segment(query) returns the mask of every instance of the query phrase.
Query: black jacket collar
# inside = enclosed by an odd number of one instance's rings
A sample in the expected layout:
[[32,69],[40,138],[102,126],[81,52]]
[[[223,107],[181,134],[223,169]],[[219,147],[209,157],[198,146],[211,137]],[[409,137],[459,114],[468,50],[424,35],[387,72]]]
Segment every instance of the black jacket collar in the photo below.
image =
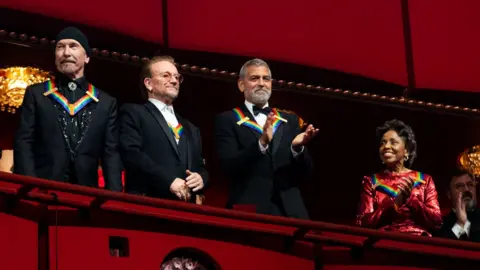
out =
[[88,90],[88,82],[84,76],[75,80],[74,80],[60,72],[56,72],[55,75],[57,84],[61,89],[65,89],[68,88],[68,84],[71,82],[73,82],[77,84],[77,87],[79,87],[83,90],[85,91]]

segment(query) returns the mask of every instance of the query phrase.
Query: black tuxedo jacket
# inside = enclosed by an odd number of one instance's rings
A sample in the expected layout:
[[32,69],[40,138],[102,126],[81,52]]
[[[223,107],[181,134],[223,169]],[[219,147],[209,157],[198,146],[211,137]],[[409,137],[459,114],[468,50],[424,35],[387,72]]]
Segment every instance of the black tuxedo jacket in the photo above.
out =
[[[476,242],[480,242],[480,209],[476,208],[472,213],[467,213],[467,217],[471,224],[470,227],[470,232],[468,241]],[[457,239],[456,235],[452,232],[452,228],[455,224],[457,219],[455,214],[453,211],[444,217],[443,223],[441,229],[437,232],[437,236],[456,240]]]
[[[217,116],[215,123],[215,137],[218,154],[222,167],[231,180],[231,185],[227,204],[227,208],[231,208],[237,204],[244,204],[255,205],[258,213],[277,215],[299,218],[308,219],[308,214],[304,205],[298,186],[299,182],[312,167],[312,163],[306,147],[301,155],[294,159],[291,149],[291,142],[301,131],[298,122],[298,118],[295,114],[280,113],[288,122],[280,125],[275,132],[271,143],[265,155],[261,153],[259,146],[260,133],[246,126],[237,124],[236,114],[232,111],[227,111]],[[255,121],[255,120],[244,104],[240,108],[246,116]]]
[[190,122],[176,114],[177,121],[185,128],[178,144],[164,117],[154,104],[148,101],[144,104],[124,104],[120,110],[120,153],[126,170],[125,181],[126,192],[167,199],[177,199],[175,195],[170,192],[170,186],[175,178],[187,179],[186,170],[198,173],[202,176],[205,188],[208,183],[208,174],[206,170],[202,153],[202,143],[199,129]]
[[66,172],[72,163],[76,184],[94,187],[98,187],[98,166],[100,160],[104,172],[106,188],[115,191],[122,191],[121,177],[122,167],[118,149],[117,107],[116,100],[99,89],[98,102],[91,101],[79,113],[80,119],[79,124],[84,128],[76,145],[72,145],[69,139],[66,124],[70,116],[51,96],[44,96],[45,84],[30,85],[26,90],[20,110],[20,125],[15,135],[14,148],[14,173],[53,180],[62,181],[68,181],[72,179],[65,179]]

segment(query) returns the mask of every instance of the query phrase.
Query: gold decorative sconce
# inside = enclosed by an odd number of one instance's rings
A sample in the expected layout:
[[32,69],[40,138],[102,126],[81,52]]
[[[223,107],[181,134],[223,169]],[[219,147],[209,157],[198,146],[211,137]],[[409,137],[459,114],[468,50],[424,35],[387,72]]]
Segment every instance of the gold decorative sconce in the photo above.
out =
[[50,73],[37,68],[29,67],[10,67],[8,68],[0,69],[0,110],[9,112],[10,113],[15,113],[22,103],[26,88],[30,85],[43,82],[53,78]]
[[467,149],[458,156],[458,164],[460,168],[471,173],[476,177],[480,177],[480,145],[476,145]]

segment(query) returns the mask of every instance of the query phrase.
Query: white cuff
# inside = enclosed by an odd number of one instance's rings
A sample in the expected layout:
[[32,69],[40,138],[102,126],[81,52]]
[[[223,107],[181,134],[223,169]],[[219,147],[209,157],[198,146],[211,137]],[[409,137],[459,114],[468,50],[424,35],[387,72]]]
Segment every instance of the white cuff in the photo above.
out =
[[303,144],[300,150],[301,151],[296,152],[293,147],[293,144],[291,147],[291,151],[293,155],[294,158],[296,158],[301,154],[302,154],[304,150],[304,148]]
[[457,238],[461,238],[459,237],[464,233],[466,233],[468,237],[469,235],[470,237],[470,229],[471,223],[467,220],[463,228],[457,223],[453,226],[451,230],[455,234]]
[[259,139],[258,144],[259,142],[259,148],[262,154],[265,154],[268,149],[269,145],[268,144],[265,146],[264,147],[260,141]]

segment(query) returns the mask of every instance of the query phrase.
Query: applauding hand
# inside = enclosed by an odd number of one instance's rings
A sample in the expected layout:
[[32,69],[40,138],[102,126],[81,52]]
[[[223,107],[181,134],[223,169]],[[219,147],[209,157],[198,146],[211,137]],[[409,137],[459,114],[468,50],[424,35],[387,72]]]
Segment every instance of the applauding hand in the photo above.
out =
[[464,199],[464,193],[460,193],[462,194],[459,194],[456,202],[454,207],[457,220],[458,225],[459,225],[463,228],[467,221],[466,204],[465,200]]
[[319,129],[314,128],[313,125],[310,124],[305,131],[297,135],[292,142],[292,146],[295,148],[297,148],[305,145],[311,140],[318,134]]
[[403,177],[398,184],[399,193],[396,198],[394,203],[398,206],[402,206],[410,197],[413,186],[416,180],[410,177]]
[[267,119],[263,128],[263,132],[261,137],[260,138],[260,143],[264,146],[268,145],[271,141],[273,137],[273,122],[275,121],[275,117],[273,113],[272,112],[268,114]]

